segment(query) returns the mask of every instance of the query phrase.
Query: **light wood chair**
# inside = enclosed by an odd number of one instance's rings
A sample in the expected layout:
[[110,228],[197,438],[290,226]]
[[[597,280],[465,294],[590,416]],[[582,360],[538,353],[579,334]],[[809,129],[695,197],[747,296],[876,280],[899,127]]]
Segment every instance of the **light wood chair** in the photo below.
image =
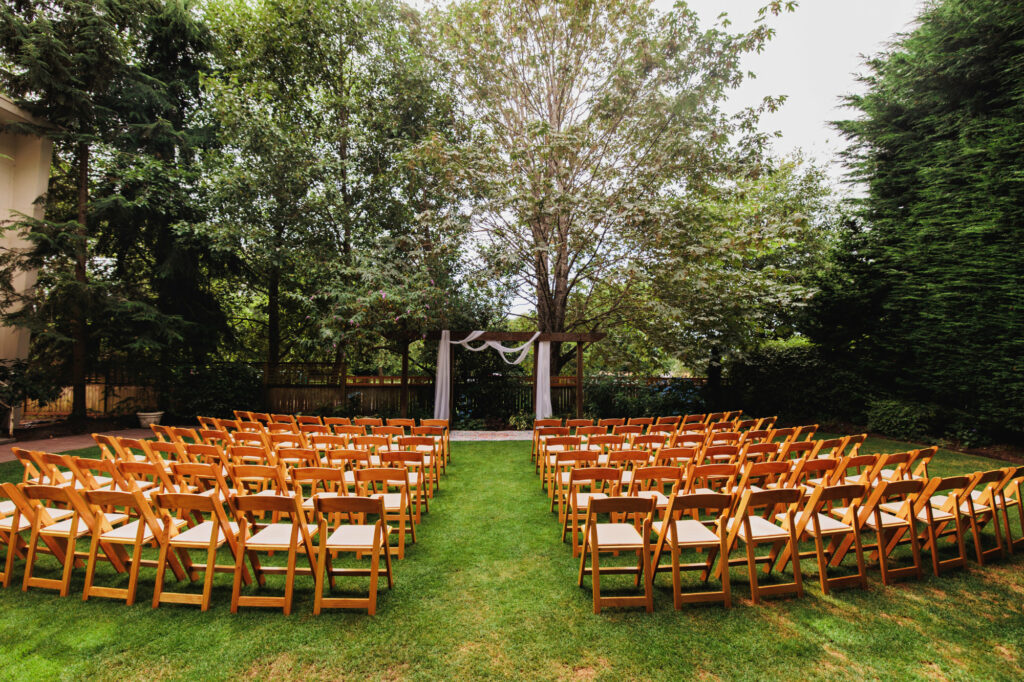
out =
[[[745,544],[747,565],[753,604],[759,604],[766,597],[790,595],[803,596],[802,574],[799,561],[792,561],[793,581],[769,585],[761,585],[758,579],[757,565],[762,562],[769,573],[775,558],[771,555],[757,556],[756,549],[759,545],[770,544],[781,552],[788,549],[790,553],[798,551],[794,512],[802,497],[801,490],[793,488],[782,489],[757,491],[749,490],[742,493],[735,515],[727,520],[727,547],[730,552],[741,541]],[[769,519],[778,517],[771,511],[781,509],[785,520],[782,528],[756,512],[759,508],[767,508]],[[728,570],[727,562],[719,562],[719,578]]]
[[[11,581],[15,558],[26,559],[27,544],[20,534],[30,531],[37,522],[39,516],[38,524],[42,529],[72,516],[73,510],[48,507],[29,501],[22,493],[20,488],[13,483],[3,482],[0,486],[0,494],[9,505],[5,507],[6,514],[0,520],[0,539],[7,547],[3,571],[0,575],[0,586],[7,587]],[[42,536],[44,547],[38,549],[53,555],[59,563],[64,564],[67,545],[52,537]]]
[[[642,606],[648,613],[653,611],[653,575],[651,546],[650,542],[654,502],[650,499],[638,497],[594,497],[589,500],[586,513],[578,579],[578,585],[582,588],[585,575],[588,571],[587,559],[590,558],[589,573],[591,577],[594,614],[600,614],[602,607],[631,607]],[[643,595],[629,596],[601,596],[601,573],[635,575],[635,587],[643,580]],[[637,566],[608,566],[600,568],[599,554],[610,552],[635,552],[637,556]],[[599,522],[602,515],[623,516],[628,520],[622,522]]]
[[[198,604],[202,612],[208,610],[211,600],[214,574],[218,572],[234,574],[235,564],[216,564],[217,550],[227,545],[233,560],[238,554],[239,523],[229,521],[224,511],[219,490],[208,495],[173,493],[155,495],[154,504],[164,511],[162,533],[152,605],[154,609],[165,603],[184,604]],[[166,591],[164,587],[167,565],[174,557],[174,552],[178,552],[191,583],[197,580],[199,570],[204,573],[202,594]],[[206,550],[206,563],[193,563],[188,552]],[[243,565],[242,579],[246,585],[252,584],[249,572]],[[183,530],[179,520],[185,520],[189,527]],[[175,512],[174,516],[166,512]]]
[[416,524],[412,506],[408,469],[402,468],[375,468],[359,469],[355,471],[356,491],[358,496],[375,498],[383,500],[386,524],[397,523],[398,529],[398,545],[396,550],[389,545],[389,551],[396,551],[399,559],[404,559],[406,544],[406,530],[408,526],[411,543],[416,543]]
[[[316,552],[311,537],[317,533],[317,528],[308,524],[295,496],[275,495],[239,495],[234,498],[234,506],[241,515],[239,521],[239,538],[235,555],[235,561],[231,611],[235,614],[240,606],[282,608],[284,615],[290,615],[296,575],[315,575]],[[266,575],[283,573],[285,577],[285,587],[283,596],[241,595],[243,568],[247,557],[260,588],[266,585]],[[285,567],[262,565],[258,558],[260,552],[287,552],[287,563]],[[290,523],[263,523],[257,520],[257,516],[269,512],[276,518],[287,518]],[[297,556],[300,552],[305,554],[309,563],[309,569],[298,569]]]
[[[83,601],[96,597],[123,599],[127,605],[133,605],[136,596],[141,566],[157,567],[158,561],[142,559],[143,547],[155,542],[163,550],[166,544],[161,525],[150,504],[139,491],[128,492],[101,490],[88,490],[83,493],[85,502],[93,508],[95,513],[104,508],[122,508],[128,516],[136,516],[136,521],[92,533],[83,592]],[[132,551],[128,564],[129,583],[126,588],[95,585],[95,572],[101,543],[123,547],[132,546]],[[175,556],[171,555],[168,562],[176,578],[180,581],[186,577],[185,571]],[[184,519],[172,519],[172,526],[182,527],[187,523]]]
[[[46,523],[47,515],[38,513],[34,516],[28,548],[22,586],[23,592],[32,587],[58,590],[62,597],[69,594],[72,570],[86,554],[76,552],[77,541],[86,536],[101,535],[127,520],[127,514],[113,512],[107,513],[91,508],[71,486],[26,485],[20,490],[30,503],[50,502],[64,506],[72,511],[71,516],[55,523]],[[41,578],[33,575],[39,539],[53,539],[64,545],[62,578],[58,579]],[[106,558],[118,573],[126,572],[127,558],[122,547],[104,542],[100,544]]]
[[[652,563],[652,570],[656,573],[660,571],[672,571],[674,606],[677,611],[686,603],[722,602],[726,608],[731,607],[731,592],[729,570],[719,571],[722,586],[720,590],[683,591],[681,576],[682,571],[701,570],[701,580],[706,584],[710,577],[716,556],[727,566],[729,559],[726,526],[732,503],[732,496],[728,494],[711,493],[687,495],[673,494],[668,501],[664,520],[652,522],[652,530],[657,536]],[[698,514],[701,509],[719,512],[711,529],[701,520],[682,518],[688,509],[692,515]],[[706,561],[681,564],[681,551],[685,550],[708,551]],[[667,551],[670,556],[670,565],[661,566],[661,557]]]
[[[1024,482],[1024,466],[1018,467],[1008,467],[1004,469],[1007,478],[996,494],[996,503],[1002,515],[1006,538],[1007,549],[1011,554],[1024,547],[1024,505],[1022,501],[1021,487]],[[1018,528],[1022,530],[1022,536],[1015,538],[1013,533],[1010,510],[1016,508],[1019,518]]]
[[[808,535],[814,539],[815,547],[814,552],[798,552],[797,560],[813,556],[817,560],[819,580],[823,594],[827,595],[834,589],[856,586],[867,589],[867,574],[861,538],[860,517],[857,501],[863,498],[868,488],[862,484],[847,484],[834,486],[819,486],[814,488],[796,519],[795,535],[799,540]],[[828,566],[836,547],[843,538],[852,538],[856,556],[857,572],[851,575],[829,577]],[[787,545],[782,548],[773,550],[774,570],[783,571],[793,558],[794,547]],[[848,524],[827,515],[822,511],[838,502],[851,510]],[[785,526],[789,518],[785,513],[777,517]]]
[[[561,539],[563,543],[568,533],[574,557],[579,556],[581,545],[579,535],[581,528],[581,520],[585,520],[589,502],[618,494],[621,472],[611,467],[579,467],[569,470],[565,507],[563,515]],[[584,491],[584,487],[590,490]]]
[[[316,497],[315,508],[319,529],[319,545],[317,559],[314,614],[319,615],[323,608],[345,608],[366,609],[369,616],[376,613],[379,575],[383,573],[387,580],[388,589],[393,589],[393,570],[388,539],[391,530],[385,521],[385,505],[381,498],[348,496],[344,497]],[[368,595],[364,598],[324,597],[325,577],[331,588],[335,588],[335,576],[368,576],[370,580]],[[358,558],[367,554],[370,558],[370,568],[334,568],[330,559],[337,553],[355,553]],[[353,523],[336,523],[333,532],[328,533],[331,516],[353,519]],[[365,522],[368,516],[376,517],[372,523]],[[380,566],[382,556],[385,564],[382,572]]]

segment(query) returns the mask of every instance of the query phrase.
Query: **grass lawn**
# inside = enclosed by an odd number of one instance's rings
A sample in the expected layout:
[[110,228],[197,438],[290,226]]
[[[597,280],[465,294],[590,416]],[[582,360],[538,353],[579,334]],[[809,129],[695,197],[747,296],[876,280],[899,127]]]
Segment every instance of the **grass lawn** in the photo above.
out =
[[[211,612],[177,605],[150,609],[154,570],[143,569],[136,606],[95,598],[83,604],[80,597],[84,571],[77,571],[71,597],[63,599],[46,590],[20,591],[20,564],[12,587],[0,591],[0,655],[4,679],[95,678],[99,679],[218,678],[492,678],[649,679],[712,678],[809,679],[887,678],[1024,679],[1024,552],[982,569],[971,561],[968,569],[933,578],[926,554],[926,578],[884,588],[875,569],[868,590],[853,589],[822,597],[813,560],[804,562],[807,596],[751,606],[744,567],[733,568],[734,609],[710,605],[673,611],[670,574],[658,574],[654,612],[609,609],[593,616],[590,590],[576,587],[576,566],[529,462],[529,442],[452,443],[454,462],[419,531],[419,541],[395,567],[396,589],[382,590],[375,618],[347,611],[312,616],[312,578],[299,577],[292,616],[273,610],[248,609],[230,615],[230,576],[218,573]],[[941,450],[930,469],[938,476],[1003,466],[998,462]],[[905,444],[873,439],[864,452],[906,450]],[[0,479],[20,477],[17,463],[0,465]],[[128,582],[101,565],[98,581]],[[270,576],[267,583],[276,590],[282,579]],[[57,566],[47,555],[41,565]]]

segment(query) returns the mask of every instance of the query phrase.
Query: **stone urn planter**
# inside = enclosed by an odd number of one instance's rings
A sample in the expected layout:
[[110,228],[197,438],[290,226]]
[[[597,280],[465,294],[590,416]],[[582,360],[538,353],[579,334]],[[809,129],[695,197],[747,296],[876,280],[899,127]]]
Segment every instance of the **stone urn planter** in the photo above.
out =
[[140,412],[142,411],[136,413],[141,427],[145,428],[153,424],[159,424],[161,419],[164,414],[164,411],[147,412]]

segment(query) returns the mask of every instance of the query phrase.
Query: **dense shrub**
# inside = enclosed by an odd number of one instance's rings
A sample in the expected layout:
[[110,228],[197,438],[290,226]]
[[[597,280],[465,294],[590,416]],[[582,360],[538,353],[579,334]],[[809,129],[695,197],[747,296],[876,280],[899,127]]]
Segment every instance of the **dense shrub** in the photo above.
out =
[[704,411],[704,401],[700,387],[688,379],[671,379],[649,385],[631,377],[611,376],[592,376],[585,379],[584,410],[588,416],[599,418],[611,417],[650,416],[693,413]]
[[192,420],[197,415],[226,418],[232,417],[232,410],[237,409],[249,410],[260,409],[262,396],[261,374],[257,368],[241,363],[190,367],[181,367],[173,369],[162,395],[162,407],[175,417]]
[[911,440],[921,440],[940,431],[940,409],[938,405],[917,403],[895,399],[875,399],[869,404],[867,412],[867,429],[895,438]]
[[816,345],[775,343],[766,345],[742,358],[730,360],[726,365],[725,373],[727,385],[725,391],[730,409],[739,408],[752,415],[764,416],[777,415],[784,421],[832,422],[836,421],[864,423],[868,392],[865,384],[854,372],[829,364]]

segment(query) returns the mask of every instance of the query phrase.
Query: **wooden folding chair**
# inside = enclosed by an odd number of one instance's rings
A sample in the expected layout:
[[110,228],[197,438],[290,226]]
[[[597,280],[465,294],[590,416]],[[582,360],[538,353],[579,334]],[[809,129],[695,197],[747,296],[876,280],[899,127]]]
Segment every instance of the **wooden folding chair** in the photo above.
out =
[[[214,574],[218,572],[234,574],[236,568],[234,563],[222,565],[216,563],[217,550],[228,545],[232,559],[238,555],[239,523],[229,521],[225,514],[219,490],[207,495],[172,493],[155,495],[154,504],[162,510],[175,512],[175,516],[165,513],[163,517],[163,526],[152,605],[154,609],[163,603],[188,604],[199,604],[202,612],[208,610],[211,599]],[[199,570],[204,573],[202,594],[166,591],[164,587],[167,565],[174,557],[174,552],[179,553],[191,583],[198,578]],[[206,563],[193,563],[188,552],[206,549]],[[242,566],[242,578],[246,585],[252,584],[248,569]],[[185,520],[189,527],[184,530],[178,520]]]
[[[859,522],[861,527],[875,532],[877,538],[874,545],[865,545],[869,550],[872,546],[879,562],[883,584],[888,586],[895,580],[911,576],[921,578],[921,562],[919,537],[916,531],[917,518],[914,512],[915,502],[924,490],[925,483],[920,480],[906,480],[886,481],[882,480],[876,485],[859,507]],[[889,566],[889,557],[894,546],[889,541],[898,533],[908,535],[912,550],[912,565],[894,568]],[[853,514],[857,513],[853,507],[835,507],[828,513],[849,526],[853,523]],[[838,566],[852,543],[852,539],[845,537],[837,548],[830,562],[831,566]],[[894,513],[884,511],[881,505],[891,500],[900,501]]]
[[420,523],[422,512],[429,512],[429,499],[432,495],[431,481],[426,464],[426,457],[424,453],[412,450],[403,450],[401,451],[385,451],[380,454],[382,467],[403,468],[407,469],[411,498],[414,505],[414,523]]
[[[942,571],[966,567],[966,556],[962,518],[967,512],[965,498],[969,498],[972,478],[964,475],[942,478],[936,477],[928,480],[925,486],[925,492],[917,497],[913,506],[913,513],[918,521],[925,524],[924,547],[930,553],[934,575],[939,576]],[[940,560],[938,540],[950,536],[957,550],[956,556]],[[904,503],[900,501],[880,503],[880,507],[884,512],[898,513]],[[903,533],[895,533],[889,542],[889,552],[896,547]]]
[[[295,575],[315,575],[316,552],[311,538],[319,529],[308,524],[295,496],[273,495],[241,495],[234,498],[233,505],[240,513],[239,526],[239,536],[235,559],[231,612],[235,614],[240,606],[282,608],[284,615],[290,615],[292,605]],[[284,596],[241,595],[243,568],[247,556],[260,588],[266,585],[265,576],[269,574],[285,574]],[[262,565],[258,558],[258,552],[273,552],[287,552],[287,563],[285,567]],[[274,518],[289,518],[289,523],[274,522],[267,524],[257,521],[257,515],[262,515],[269,511]],[[309,563],[309,569],[297,569],[297,555],[301,551],[305,554]]]
[[[443,454],[442,471],[446,471],[447,464],[451,462],[450,435],[450,427],[449,420],[445,419],[421,419],[420,424],[421,427],[442,428],[443,441],[442,454]],[[423,435],[414,433],[413,435]]]
[[742,447],[740,458],[741,462],[758,462],[773,461],[779,458],[780,445],[776,443],[749,441],[745,441]]
[[[393,589],[393,571],[388,539],[391,529],[385,522],[385,507],[382,498],[350,497],[317,498],[315,507],[319,528],[319,548],[317,560],[314,614],[318,616],[323,608],[345,608],[366,609],[369,615],[375,615],[376,609],[381,556],[384,561],[383,573],[387,580],[388,588]],[[335,585],[334,576],[370,576],[369,593],[365,598],[324,597],[325,577],[333,590]],[[331,563],[332,555],[343,552],[355,553],[358,558],[369,554],[370,568],[334,568]],[[336,523],[333,531],[328,536],[329,520],[331,516],[354,519],[353,524]],[[368,515],[376,518],[372,523],[364,523]]]
[[[718,590],[693,592],[682,590],[681,571],[702,570],[701,580],[705,583],[709,580],[716,556],[727,565],[729,560],[726,526],[732,503],[732,495],[712,493],[687,495],[673,494],[669,499],[663,521],[652,522],[652,529],[657,536],[652,563],[654,573],[668,570],[672,571],[674,606],[677,611],[686,603],[722,602],[726,608],[731,607],[731,592],[729,570],[720,571],[722,588]],[[718,511],[712,530],[701,520],[682,518],[688,509],[694,515],[701,509]],[[681,564],[680,559],[682,549],[702,551],[708,550],[707,559],[701,562]],[[670,565],[661,566],[661,557],[667,549],[670,555]]]
[[397,522],[398,528],[398,541],[397,554],[399,559],[403,559],[405,555],[407,524],[409,529],[411,542],[416,543],[416,521],[412,507],[408,469],[403,468],[377,468],[359,469],[355,471],[356,491],[358,496],[383,499],[385,514],[385,523]]
[[371,428],[377,426],[384,426],[383,419],[379,418],[360,417],[352,419],[352,424],[356,426],[362,426],[367,428]]
[[[996,493],[996,503],[1002,515],[1006,538],[1006,544],[1008,551],[1012,554],[1024,546],[1024,506],[1022,502],[1021,487],[1024,482],[1024,466],[1019,467],[1009,467],[1005,469],[1006,475],[1005,481]],[[1009,511],[1016,507],[1019,517],[1019,527],[1022,532],[1021,537],[1014,538]]]
[[572,433],[578,435],[578,428],[589,427],[594,425],[594,419],[586,419],[580,418],[578,419],[567,419],[565,423],[566,427],[570,428]]
[[323,420],[324,425],[330,427],[332,431],[335,426],[351,426],[351,421],[349,418],[341,417],[324,417]]
[[[857,501],[864,497],[868,488],[862,484],[848,484],[835,486],[818,486],[813,490],[796,519],[795,535],[799,540],[808,535],[814,538],[815,548],[814,552],[799,552],[797,560],[813,556],[817,560],[822,593],[826,595],[835,589],[853,586],[867,587],[867,575],[861,538],[860,517]],[[851,575],[830,577],[828,571],[829,561],[833,555],[836,547],[843,538],[852,538],[856,554],[857,572]],[[777,550],[773,549],[771,556],[774,561],[774,570],[782,571],[793,558],[794,547],[787,545]],[[836,502],[843,503],[851,510],[848,524],[822,513],[827,507],[833,506]],[[784,525],[789,522],[789,515],[782,514],[777,517]]]
[[[315,497],[335,497],[347,495],[343,469],[317,466],[315,467],[297,467],[290,470],[290,475],[294,493],[301,499],[301,507],[307,514],[311,522],[314,520]],[[310,490],[309,495],[305,495],[304,486],[309,486]]]
[[[982,567],[987,561],[994,558],[1002,558],[1005,552],[996,499],[997,492],[1006,482],[1006,472],[1003,468],[977,473],[969,477],[969,483],[963,491],[958,504],[949,511],[959,510],[959,515],[965,517],[969,523],[977,562]],[[995,547],[985,548],[982,531],[990,520],[994,525]],[[941,496],[933,495],[930,502],[944,509],[948,508]]]
[[426,477],[428,494],[432,497],[434,490],[439,490],[439,483],[443,470],[443,460],[442,449],[438,440],[429,435],[399,436],[395,442],[395,448],[399,451],[409,451],[421,453],[423,457],[423,471]]
[[654,456],[651,451],[639,449],[610,451],[607,456],[599,457],[596,463],[600,465],[613,467],[618,469],[622,472],[621,483],[624,487],[628,487],[632,481],[634,469],[650,466]]
[[[91,596],[125,600],[126,605],[133,605],[136,594],[141,566],[157,567],[158,561],[141,559],[143,546],[156,542],[163,551],[165,544],[165,537],[160,524],[149,503],[139,491],[128,492],[101,490],[88,490],[83,493],[85,501],[97,511],[103,508],[123,508],[128,516],[137,516],[136,520],[119,526],[92,533],[83,592],[83,601],[87,601]],[[127,588],[120,588],[94,585],[95,571],[101,542],[116,546],[132,546],[133,550],[128,562],[129,582]],[[176,558],[172,555],[169,562],[173,573],[179,581],[186,577],[186,573]],[[186,521],[182,519],[173,519],[171,525],[184,526]]]
[[684,489],[685,483],[684,476],[686,471],[678,466],[640,466],[634,465],[629,481],[623,480],[621,485],[628,486],[628,496],[639,497],[645,497],[655,500],[655,510],[659,512],[666,509],[669,504],[670,497]]
[[602,418],[598,420],[597,425],[608,428],[613,428],[617,426],[622,426],[626,424],[626,419],[622,418]]
[[[566,535],[570,534],[573,557],[578,556],[580,551],[579,533],[581,526],[581,512],[585,511],[591,501],[618,494],[621,472],[611,467],[578,467],[570,470],[567,488],[565,507],[563,515],[561,541],[565,541]],[[585,493],[582,488],[590,488]]]
[[654,423],[654,417],[636,417],[632,418],[628,418],[627,425],[632,426],[637,426],[648,427]]
[[557,452],[554,457],[554,466],[553,483],[555,487],[554,495],[550,498],[549,511],[553,511],[557,508],[559,524],[563,524],[565,520],[566,506],[569,495],[572,469],[577,468],[591,468],[599,466],[599,456],[597,452],[581,450],[568,450]]
[[[594,613],[599,614],[602,607],[622,607],[643,606],[648,613],[653,612],[653,576],[650,539],[654,502],[650,499],[638,497],[616,497],[598,498],[590,498],[587,506],[578,579],[578,585],[582,588],[589,554]],[[635,576],[635,587],[643,579],[644,595],[601,597],[600,578],[602,574],[626,574]],[[612,566],[600,567],[599,556],[603,552],[637,552],[637,566]],[[614,517],[625,516],[626,522],[601,523],[599,517],[606,514]]]
[[[40,528],[45,528],[72,516],[73,510],[47,507],[29,501],[15,484],[3,481],[0,485],[0,493],[5,499],[5,511],[9,511],[0,520],[0,540],[7,548],[3,571],[0,575],[0,586],[7,587],[11,580],[15,558],[26,559],[27,544],[20,534],[32,529],[38,515]],[[51,554],[63,565],[67,545],[52,537],[42,536],[45,546],[45,551]]]
[[[753,604],[759,604],[764,597],[794,594],[803,597],[802,575],[799,561],[792,561],[794,581],[765,586],[760,584],[757,575],[757,563],[765,563],[766,573],[770,572],[774,559],[774,555],[756,556],[756,547],[763,544],[771,544],[776,551],[798,551],[794,514],[794,510],[801,500],[801,490],[793,488],[781,488],[776,490],[748,491],[743,492],[734,517],[727,519],[727,547],[730,552],[742,540],[746,547],[746,559]],[[777,517],[771,511],[782,507],[784,516],[784,527],[779,526],[755,512],[760,508],[768,508],[770,518]],[[719,578],[728,570],[727,562],[719,562]]]
[[39,485],[44,484],[43,472],[41,470],[42,466],[38,458],[38,452],[30,451],[22,448],[12,447],[12,453],[23,468],[23,473],[21,483],[32,485]]
[[[45,515],[37,513],[33,519],[22,586],[24,592],[30,587],[37,587],[58,590],[62,597],[69,593],[72,570],[80,559],[88,555],[76,551],[77,541],[83,537],[101,535],[127,520],[127,514],[102,512],[89,506],[71,486],[26,485],[20,490],[30,503],[47,501],[63,505],[74,512],[69,518],[49,524]],[[45,540],[52,539],[64,544],[63,557],[62,579],[49,579],[33,576],[40,538]],[[127,557],[120,546],[102,542],[100,546],[104,552],[104,556],[119,573],[126,571]]]

